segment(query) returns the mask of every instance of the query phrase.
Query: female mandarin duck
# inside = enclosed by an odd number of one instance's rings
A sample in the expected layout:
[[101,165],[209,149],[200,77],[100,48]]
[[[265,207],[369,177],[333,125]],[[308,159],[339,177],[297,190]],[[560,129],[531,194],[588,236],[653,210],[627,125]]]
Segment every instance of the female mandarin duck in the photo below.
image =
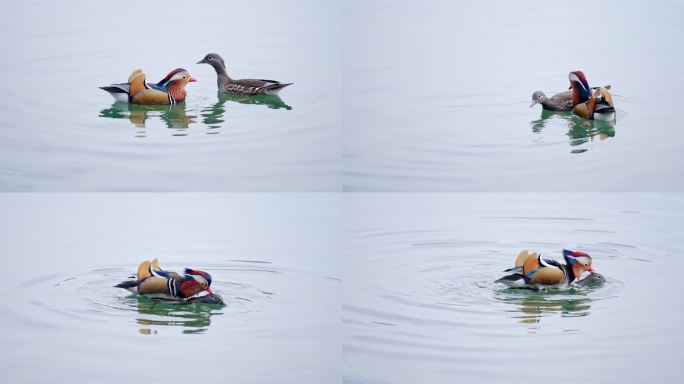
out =
[[184,101],[186,97],[185,87],[187,83],[196,81],[184,68],[177,68],[169,73],[167,76],[155,84],[148,84],[145,80],[145,74],[139,69],[135,71],[129,76],[128,83],[122,83],[101,87],[100,88],[108,92],[118,101],[123,101],[135,104],[160,105],[166,105],[180,103]]
[[615,120],[616,113],[610,92],[604,87],[600,87],[596,89],[591,89],[582,71],[574,71],[569,74],[570,86],[572,94],[573,113],[578,116],[589,120],[594,119],[598,120],[611,121]]
[[282,83],[274,80],[252,79],[247,79],[235,80],[228,76],[224,61],[217,53],[210,53],[197,63],[200,64],[205,63],[211,65],[215,70],[217,74],[218,91],[246,95],[271,94],[276,94],[282,89],[293,83]]
[[512,287],[530,287],[553,286],[563,286],[577,283],[584,272],[588,271],[593,273],[592,260],[589,254],[579,251],[563,250],[565,265],[555,260],[543,259],[539,253],[522,250],[515,260],[515,267],[505,271],[514,273],[503,277],[496,281]]
[[[537,104],[542,105],[543,110],[559,112],[569,112],[573,111],[573,96],[571,91],[567,91],[555,94],[550,98],[547,97],[543,91],[535,91],[532,95],[532,102],[530,108]],[[607,84],[604,88],[610,90],[611,86]],[[597,87],[591,89],[595,90],[600,89]]]
[[210,286],[212,281],[211,276],[206,272],[199,270],[195,270],[186,268],[183,274],[165,271],[160,268],[156,257],[152,262],[148,261],[142,262],[139,266],[136,280],[122,282],[116,286],[147,297],[169,300],[178,300],[187,301],[196,297],[203,292],[207,292],[214,300],[217,298],[223,303],[219,296],[213,293]]

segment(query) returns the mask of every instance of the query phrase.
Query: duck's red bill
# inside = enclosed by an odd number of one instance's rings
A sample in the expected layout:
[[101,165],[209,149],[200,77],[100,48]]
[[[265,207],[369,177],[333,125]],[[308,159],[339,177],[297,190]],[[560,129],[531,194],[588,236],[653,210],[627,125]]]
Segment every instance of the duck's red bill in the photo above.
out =
[[213,293],[211,288],[209,287],[205,290],[211,294]]
[[188,81],[191,82],[197,82],[197,79],[192,77],[190,77]]

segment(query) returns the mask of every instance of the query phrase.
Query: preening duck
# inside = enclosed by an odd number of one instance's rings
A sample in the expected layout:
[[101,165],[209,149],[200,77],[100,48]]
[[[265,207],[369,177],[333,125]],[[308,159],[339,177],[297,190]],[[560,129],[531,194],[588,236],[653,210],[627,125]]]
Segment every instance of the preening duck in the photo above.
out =
[[204,292],[208,293],[209,298],[200,300],[206,302],[215,302],[223,304],[223,301],[220,296],[212,292],[211,285],[212,279],[208,272],[199,270],[186,268],[182,274],[163,270],[159,265],[157,259],[150,261],[144,261],[139,265],[137,275],[135,280],[130,280],[117,284],[116,287],[127,289],[130,292],[152,298],[176,301],[188,301],[199,297]]
[[[496,281],[511,287],[532,287],[555,286],[564,286],[577,283],[584,272],[588,271],[593,272],[591,256],[587,253],[581,251],[563,250],[563,256],[565,265],[555,260],[542,258],[540,253],[523,250],[518,255],[515,260],[515,267],[505,271],[511,273],[499,279]],[[591,279],[604,278],[600,276]]]

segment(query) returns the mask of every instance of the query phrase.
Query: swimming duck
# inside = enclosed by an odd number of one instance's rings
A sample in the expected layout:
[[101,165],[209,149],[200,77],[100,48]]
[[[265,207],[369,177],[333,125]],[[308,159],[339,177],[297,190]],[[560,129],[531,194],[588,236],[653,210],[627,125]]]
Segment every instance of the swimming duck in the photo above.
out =
[[235,80],[228,76],[226,69],[224,60],[216,53],[210,53],[197,63],[200,64],[204,63],[211,65],[215,70],[217,74],[218,91],[247,95],[270,94],[277,94],[283,88],[293,83],[282,83],[274,80],[252,79],[245,79]]
[[[537,104],[541,104],[544,110],[560,112],[569,112],[573,110],[573,98],[571,90],[555,94],[550,98],[547,97],[543,91],[535,91],[532,95],[532,102],[530,108]],[[604,88],[608,90],[612,87],[607,84]],[[600,88],[597,87],[592,89],[595,90]]]
[[590,88],[585,76],[582,71],[574,71],[569,74],[570,86],[572,93],[573,113],[580,117],[591,120],[593,119],[598,120],[611,121],[615,120],[616,113],[610,92],[607,88],[601,87],[594,89]]
[[187,301],[196,298],[201,293],[206,292],[211,295],[220,297],[212,292],[210,285],[212,281],[211,277],[206,271],[196,270],[186,268],[182,274],[166,271],[160,268],[156,257],[152,262],[148,261],[144,261],[139,265],[136,279],[125,281],[114,286],[128,290],[133,293],[153,298],[168,300]]
[[128,83],[111,84],[100,88],[108,92],[118,101],[122,101],[134,104],[161,105],[166,105],[180,103],[184,101],[186,97],[185,87],[188,82],[196,82],[195,78],[191,77],[187,70],[182,68],[178,68],[170,72],[170,73],[156,84],[148,84],[145,80],[145,75],[140,69],[136,70],[129,76]]
[[562,286],[577,283],[584,272],[588,271],[593,272],[591,256],[587,253],[581,251],[563,250],[564,265],[555,260],[546,259],[542,258],[540,253],[522,250],[516,258],[515,263],[515,267],[505,271],[513,273],[496,280],[511,287],[529,287],[552,286]]

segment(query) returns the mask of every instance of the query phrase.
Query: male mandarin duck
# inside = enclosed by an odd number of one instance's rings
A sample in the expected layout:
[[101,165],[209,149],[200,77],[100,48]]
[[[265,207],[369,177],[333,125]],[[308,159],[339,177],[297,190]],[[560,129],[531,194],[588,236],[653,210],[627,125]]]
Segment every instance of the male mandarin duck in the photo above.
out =
[[100,88],[108,92],[118,101],[122,101],[135,104],[158,105],[166,105],[180,103],[185,101],[186,95],[185,87],[187,83],[196,81],[184,68],[178,68],[170,72],[170,73],[156,84],[148,84],[145,80],[145,74],[139,69],[134,71],[128,78],[128,83],[122,83],[101,87]]
[[211,65],[215,70],[217,74],[218,91],[246,95],[271,94],[276,94],[282,89],[293,83],[282,83],[274,80],[252,79],[245,79],[235,80],[228,76],[226,69],[224,60],[217,53],[210,53],[197,63],[200,64],[204,63]]
[[[542,105],[543,110],[559,112],[571,112],[573,109],[573,96],[571,91],[567,91],[555,94],[550,98],[547,97],[543,91],[535,91],[532,95],[532,102],[530,108],[537,104]],[[612,87],[607,84],[604,88],[608,90]],[[591,89],[595,90],[600,89],[597,87]]]
[[131,292],[146,296],[152,298],[187,301],[196,297],[203,292],[207,292],[214,300],[217,298],[223,303],[219,296],[213,293],[210,286],[212,281],[211,277],[206,271],[196,270],[186,268],[183,274],[165,271],[159,267],[158,260],[155,258],[152,262],[148,261],[143,261],[139,266],[136,280],[126,281],[116,285],[116,287],[127,289]]
[[[546,259],[542,258],[540,253],[524,250],[520,252],[515,261],[515,267],[505,271],[514,273],[503,277],[496,281],[512,287],[520,287],[563,286],[577,283],[584,272],[588,271],[593,272],[591,256],[585,252],[579,251],[563,250],[565,265],[555,260]],[[603,278],[600,274],[598,278]]]
[[610,92],[607,87],[600,87],[596,89],[591,89],[582,71],[574,71],[569,74],[570,86],[572,94],[573,113],[578,116],[590,120],[594,119],[608,121],[614,121],[616,113]]

